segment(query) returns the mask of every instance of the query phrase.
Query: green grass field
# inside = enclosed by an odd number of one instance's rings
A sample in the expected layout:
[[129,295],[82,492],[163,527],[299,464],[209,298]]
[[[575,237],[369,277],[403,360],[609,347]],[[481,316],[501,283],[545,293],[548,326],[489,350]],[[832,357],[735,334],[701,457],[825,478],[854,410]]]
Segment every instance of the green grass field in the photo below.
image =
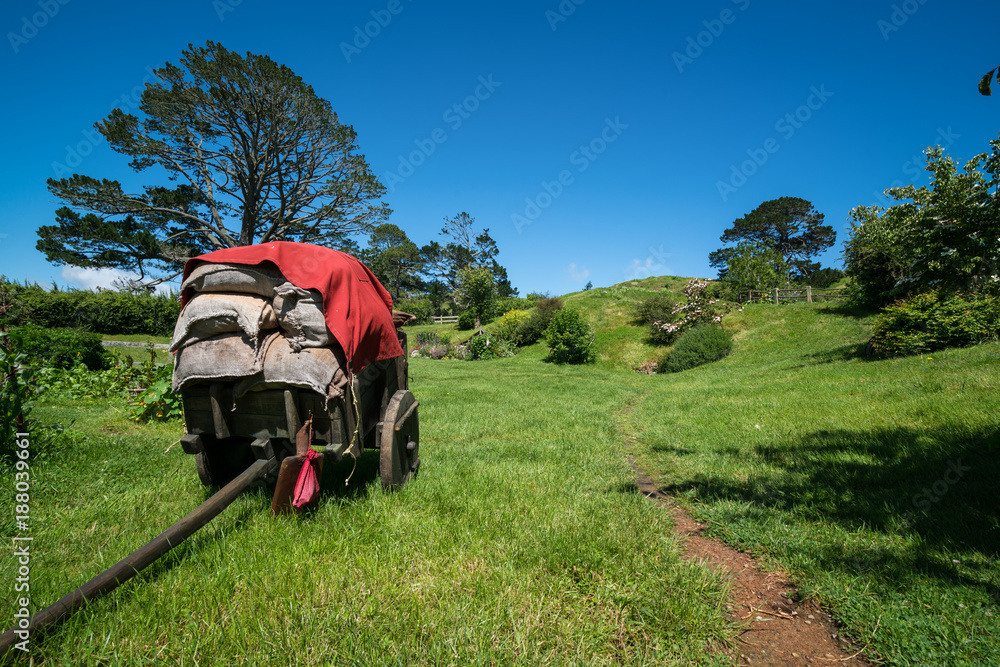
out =
[[[720,362],[674,375],[644,376],[629,369],[660,354],[628,320],[631,304],[656,287],[683,288],[685,278],[660,278],[566,296],[598,326],[598,364],[564,368],[544,362],[539,344],[513,358],[484,362],[411,360],[411,387],[421,404],[421,473],[399,493],[383,493],[377,478],[377,452],[327,468],[321,506],[307,517],[273,519],[265,491],[249,492],[201,532],[144,573],[31,644],[35,664],[289,664],[350,664],[730,664],[719,651],[738,631],[724,616],[725,585],[716,575],[680,559],[667,512],[636,492],[632,459],[709,527],[709,533],[791,573],[801,592],[826,606],[870,660],[898,664],[1000,664],[1000,537],[997,502],[1000,372],[1000,344],[876,362],[856,354],[868,336],[869,319],[828,306],[750,306],[725,321],[737,336],[733,354]],[[49,398],[36,411],[41,420],[71,425],[61,445],[33,463],[31,597],[35,609],[48,604],[150,539],[208,496],[179,445],[181,422],[136,426],[107,404]],[[13,497],[0,496],[0,526],[5,539],[14,534]],[[8,549],[0,554],[0,585],[13,580],[15,561]]]

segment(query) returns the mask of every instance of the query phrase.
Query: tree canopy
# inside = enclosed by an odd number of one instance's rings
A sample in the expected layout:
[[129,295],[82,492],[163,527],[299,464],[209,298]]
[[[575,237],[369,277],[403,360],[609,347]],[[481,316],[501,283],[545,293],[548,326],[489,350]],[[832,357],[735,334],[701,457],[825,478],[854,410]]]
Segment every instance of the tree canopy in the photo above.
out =
[[[836,234],[831,226],[823,225],[824,215],[815,210],[811,202],[804,199],[792,197],[782,197],[764,202],[747,215],[734,221],[732,227],[725,230],[719,240],[727,243],[736,244],[746,241],[768,248],[780,254],[789,266],[793,278],[806,280],[810,273],[820,268],[818,263],[809,260],[835,244]],[[718,269],[720,279],[725,277],[729,263],[738,251],[735,247],[725,247],[709,254],[710,265]]]
[[734,250],[733,255],[729,258],[725,281],[732,286],[735,291],[763,290],[779,287],[785,287],[788,281],[788,267],[783,256],[777,251],[758,242],[741,241]]
[[154,71],[160,80],[147,84],[140,101],[141,119],[118,108],[95,126],[115,151],[129,157],[131,169],[166,180],[144,187],[142,192],[126,192],[118,181],[80,175],[48,180],[49,190],[66,205],[56,211],[56,224],[40,227],[37,247],[53,262],[88,267],[112,267],[136,272],[145,279],[152,273],[177,274],[186,258],[209,250],[281,240],[307,242],[341,248],[350,235],[368,232],[391,212],[380,198],[386,191],[357,150],[355,130],[341,123],[330,105],[288,68],[258,54],[239,55],[210,40],[205,46],[182,51],[180,67],[169,63]]
[[368,246],[360,253],[360,257],[395,299],[399,299],[402,291],[422,288],[418,274],[422,267],[420,250],[397,225],[384,223],[373,230],[369,238]]
[[438,242],[432,242],[421,249],[424,262],[424,272],[430,279],[444,282],[452,292],[458,289],[461,281],[459,274],[462,269],[486,267],[491,269],[495,281],[507,280],[506,270],[494,260],[499,251],[495,242],[490,236],[488,227],[478,234],[475,229],[475,218],[464,211],[451,218],[444,218],[445,223],[440,233],[448,241],[443,245]]
[[901,202],[890,207],[864,206],[853,209],[851,234],[845,245],[846,272],[852,279],[855,302],[867,305],[882,305],[895,298],[935,289],[947,291],[977,291],[1000,280],[1000,144],[1000,139],[990,142],[991,151],[975,156],[960,170],[957,162],[944,154],[940,146],[925,150],[931,184],[918,188],[912,185],[885,190],[888,196]]

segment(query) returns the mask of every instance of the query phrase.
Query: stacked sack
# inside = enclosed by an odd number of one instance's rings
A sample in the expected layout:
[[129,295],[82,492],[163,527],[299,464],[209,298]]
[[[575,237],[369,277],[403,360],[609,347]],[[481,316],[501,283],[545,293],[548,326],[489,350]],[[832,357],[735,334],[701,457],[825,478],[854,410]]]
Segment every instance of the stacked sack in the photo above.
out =
[[234,382],[234,400],[247,392],[290,385],[310,389],[330,399],[342,397],[348,381],[343,351],[326,326],[321,292],[294,287],[274,265],[252,265],[217,263],[201,263],[193,269],[181,287],[181,292],[191,289],[193,294],[180,314],[169,350],[175,353],[173,387],[175,391],[200,382]]

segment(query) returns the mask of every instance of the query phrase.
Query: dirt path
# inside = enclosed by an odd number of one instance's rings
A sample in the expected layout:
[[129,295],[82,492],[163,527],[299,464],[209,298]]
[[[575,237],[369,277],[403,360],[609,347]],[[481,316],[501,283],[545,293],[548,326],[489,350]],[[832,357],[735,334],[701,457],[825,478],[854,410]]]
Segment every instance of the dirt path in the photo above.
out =
[[813,601],[797,602],[797,590],[784,573],[763,571],[749,555],[702,535],[704,528],[662,493],[653,479],[638,471],[637,485],[642,493],[667,508],[674,517],[676,533],[682,538],[685,557],[727,573],[732,585],[729,616],[745,627],[738,637],[734,648],[726,652],[741,665],[842,665],[854,667],[869,664],[858,655],[859,650],[840,638],[840,632],[827,613]]

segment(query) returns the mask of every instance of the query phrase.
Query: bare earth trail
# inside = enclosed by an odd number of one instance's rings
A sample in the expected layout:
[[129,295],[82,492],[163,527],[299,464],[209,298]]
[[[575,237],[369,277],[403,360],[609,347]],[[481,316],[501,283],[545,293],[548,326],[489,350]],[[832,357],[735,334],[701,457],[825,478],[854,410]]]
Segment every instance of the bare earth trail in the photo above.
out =
[[[840,631],[829,615],[813,600],[798,601],[798,591],[787,575],[779,571],[765,571],[750,555],[703,535],[705,528],[674,502],[672,496],[661,491],[656,481],[638,468],[635,461],[631,460],[639,491],[648,498],[660,504],[674,518],[674,532],[681,539],[683,556],[690,560],[723,573],[730,585],[729,617],[742,628],[734,647],[725,651],[741,665],[769,666],[786,665],[841,665],[859,667],[870,664],[860,656],[861,650],[841,637]],[[617,424],[629,448],[633,448],[638,438],[630,431],[625,418],[644,397],[639,396],[617,414]]]
[[676,534],[681,538],[685,557],[706,566],[723,572],[731,584],[729,616],[744,627],[730,653],[742,665],[836,665],[859,666],[869,664],[858,655],[859,651],[840,638],[840,632],[827,613],[813,600],[798,602],[796,588],[783,572],[763,571],[751,556],[702,535],[705,526],[695,521],[668,496],[662,493],[653,479],[638,471],[637,484],[641,493],[664,506],[673,515]]

